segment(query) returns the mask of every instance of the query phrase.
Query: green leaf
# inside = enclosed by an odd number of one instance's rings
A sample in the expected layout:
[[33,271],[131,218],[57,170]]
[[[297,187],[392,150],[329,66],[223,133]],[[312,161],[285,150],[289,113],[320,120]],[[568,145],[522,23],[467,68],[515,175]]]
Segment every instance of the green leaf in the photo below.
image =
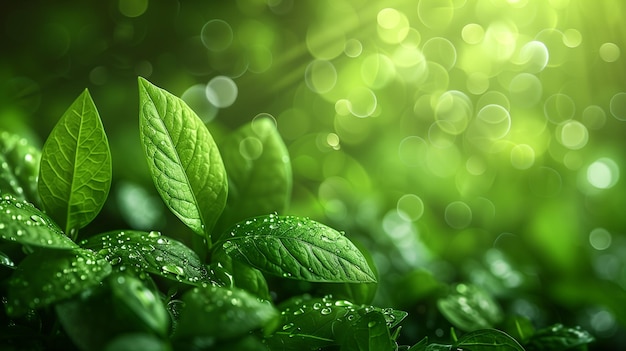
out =
[[468,351],[524,351],[524,348],[513,338],[504,332],[494,329],[484,329],[482,330],[477,330],[469,333],[461,337],[453,346],[457,348],[457,350]]
[[425,337],[416,344],[410,347],[408,351],[426,351],[427,349],[428,341],[428,337]]
[[382,315],[388,329],[395,328],[408,313],[388,308],[384,309],[372,306],[357,305],[345,300],[337,300],[328,295],[322,298],[311,298],[306,296],[292,299],[285,302],[279,306],[281,311],[281,320],[276,332],[266,339],[266,343],[271,347],[284,350],[316,349],[335,344],[339,344],[349,334],[354,332],[353,325],[361,318],[374,310]]
[[0,134],[0,193],[9,193],[14,195],[17,199],[39,204],[40,200],[37,188],[37,179],[39,172],[39,166],[41,155],[41,151],[29,143],[27,139],[3,131]]
[[37,251],[27,256],[19,265],[9,280],[7,298],[7,315],[21,315],[29,309],[39,308],[67,298],[101,282],[111,271],[111,266],[104,260],[99,258],[90,250],[76,249],[71,251],[67,250],[53,250]]
[[526,349],[529,351],[537,350],[548,351],[560,351],[569,350],[594,342],[595,338],[586,331],[579,327],[571,328],[565,327],[561,324],[557,324],[550,327],[539,330],[532,336],[526,345]]
[[73,241],[69,239],[53,221],[45,214],[27,202],[19,200],[10,195],[5,195],[0,201],[0,238],[26,245],[57,249],[73,249],[78,247]]
[[253,330],[261,328],[277,317],[277,311],[269,301],[262,300],[240,289],[209,286],[207,287],[197,287],[189,291],[183,296],[184,308],[181,312],[176,331],[175,337],[180,339],[198,337],[211,337],[217,339],[228,339],[242,336]]
[[250,265],[264,272],[292,279],[316,282],[375,282],[376,278],[363,255],[347,238],[337,231],[322,224],[309,219],[290,216],[269,215],[254,218],[238,223],[231,231],[223,245],[225,252],[233,258]]
[[385,317],[381,312],[373,311],[366,314],[355,322],[351,329],[351,333],[347,334],[341,346],[341,351],[388,351],[395,350],[395,344],[391,339],[389,328],[386,323]]
[[231,273],[234,286],[243,289],[256,296],[266,300],[271,300],[269,289],[264,275],[259,270],[248,265],[232,259],[222,250],[218,250],[213,256],[213,260],[224,267],[227,271]]
[[63,227],[70,237],[75,238],[78,230],[91,222],[100,211],[108,195],[111,183],[112,174],[111,157],[108,141],[98,111],[89,93],[86,89],[74,102],[57,123],[43,146],[38,184],[38,188],[45,211]]
[[159,296],[145,285],[142,281],[127,274],[117,274],[108,279],[114,299],[113,300],[115,306],[121,315],[131,316],[126,318],[137,319],[141,324],[145,325],[147,330],[155,333],[163,337],[167,336],[170,322],[170,316]]
[[464,331],[471,331],[492,328],[503,319],[503,314],[499,306],[487,293],[475,286],[463,284],[458,284],[455,288],[453,292],[437,301],[437,306],[446,319],[456,327]]
[[144,272],[158,275],[176,281],[197,285],[205,283],[219,285],[226,283],[214,280],[198,257],[196,253],[179,241],[169,238],[156,231],[147,232],[127,230],[125,231],[113,231],[94,236],[81,242],[81,246],[95,251],[109,262],[118,270],[130,269],[140,273]]
[[166,91],[155,86],[143,78],[139,78],[140,120],[140,130],[141,140],[152,178],[157,190],[168,208],[186,225],[196,233],[210,239],[209,233],[223,210],[226,202],[228,186],[223,163],[218,149],[209,131],[200,119],[182,100]]
[[154,335],[142,333],[132,333],[128,334],[124,334],[110,341],[104,349],[104,351],[136,350],[149,351],[170,351],[171,349],[170,345]]
[[219,221],[220,227],[227,228],[244,219],[269,213],[285,211],[291,196],[292,182],[292,174],[290,161],[287,149],[273,122],[267,118],[256,119],[250,124],[243,126],[229,136],[219,145],[229,179],[229,193],[226,207]]

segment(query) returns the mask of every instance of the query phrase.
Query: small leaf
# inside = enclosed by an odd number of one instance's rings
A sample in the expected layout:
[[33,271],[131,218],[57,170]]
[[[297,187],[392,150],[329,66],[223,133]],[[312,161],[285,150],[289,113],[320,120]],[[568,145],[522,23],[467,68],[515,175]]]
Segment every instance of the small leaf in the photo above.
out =
[[43,146],[38,184],[39,192],[45,211],[61,225],[70,236],[75,238],[78,230],[91,222],[100,211],[108,195],[112,178],[111,157],[108,141],[98,111],[89,93],[86,89],[74,102],[61,118],[54,128]]
[[78,247],[74,242],[64,235],[60,228],[46,215],[29,203],[17,199],[9,195],[5,195],[0,201],[0,238],[26,245],[58,249],[73,249]]
[[206,268],[195,252],[180,242],[162,235],[157,231],[147,232],[127,230],[128,231],[113,231],[94,236],[79,243],[83,247],[88,248],[97,252],[119,270],[131,269],[136,271],[154,274],[176,281],[197,285],[205,283],[222,285],[222,282],[213,280]]
[[408,351],[426,351],[427,349],[428,341],[428,337],[425,337],[416,344],[410,347]]
[[152,178],[157,190],[168,208],[186,225],[196,233],[211,239],[208,235],[224,208],[227,197],[227,181],[223,163],[217,147],[209,131],[197,115],[180,99],[166,91],[155,86],[143,78],[139,78],[140,118],[140,130],[141,140]]
[[32,145],[25,139],[4,131],[0,133],[0,193],[8,193],[14,195],[17,199],[39,204],[40,200],[37,188],[37,179],[39,172],[39,166],[41,155],[41,151]]
[[266,118],[256,119],[250,124],[243,126],[229,136],[221,143],[220,148],[229,179],[229,195],[225,210],[219,221],[222,227],[227,228],[244,219],[269,213],[285,211],[291,195],[292,181],[292,174],[290,161],[287,149],[272,121]]
[[557,324],[550,327],[539,330],[533,335],[525,346],[528,351],[540,350],[543,351],[558,351],[571,350],[577,347],[589,344],[595,341],[594,337],[586,331],[579,327],[571,328],[564,327],[562,324]]
[[18,266],[9,281],[7,311],[8,315],[21,315],[29,309],[39,308],[67,298],[101,282],[111,271],[111,267],[105,260],[97,258],[92,251],[81,249],[70,250],[55,250],[37,251],[27,256]]
[[460,351],[524,351],[524,348],[513,338],[507,334],[499,330],[493,329],[485,329],[481,330],[477,330],[469,333],[461,337],[453,346]]
[[269,301],[262,300],[240,289],[209,286],[210,287],[196,287],[183,295],[185,306],[180,315],[175,337],[180,339],[198,337],[212,337],[218,339],[228,339],[242,336],[251,331],[262,328],[277,316],[277,312]]
[[463,284],[458,284],[453,292],[437,301],[437,306],[446,319],[456,327],[464,331],[471,331],[491,328],[502,320],[503,314],[499,306],[487,293],[475,286]]
[[290,216],[269,215],[250,219],[235,225],[222,247],[232,258],[248,264],[264,272],[288,278],[316,282],[375,282],[376,278],[363,255],[347,238],[337,231],[322,224],[308,219]]
[[234,286],[243,289],[256,296],[266,300],[271,300],[271,298],[267,282],[263,274],[259,270],[248,265],[235,260],[232,260],[230,256],[226,255],[223,250],[219,250],[213,255],[213,259],[221,265],[229,272],[231,272]]
[[280,305],[281,315],[280,324],[275,332],[265,340],[267,344],[278,349],[287,350],[316,349],[335,344],[339,344],[349,334],[354,332],[353,327],[362,317],[374,311],[382,316],[387,329],[393,329],[408,313],[389,308],[383,309],[374,306],[356,305],[349,301],[333,299],[331,295],[320,298],[300,297],[289,300]]
[[391,338],[389,329],[386,323],[385,316],[381,313],[377,311],[373,311],[364,315],[353,324],[351,328],[351,332],[346,334],[340,349],[342,351],[390,351],[395,350],[395,345]]

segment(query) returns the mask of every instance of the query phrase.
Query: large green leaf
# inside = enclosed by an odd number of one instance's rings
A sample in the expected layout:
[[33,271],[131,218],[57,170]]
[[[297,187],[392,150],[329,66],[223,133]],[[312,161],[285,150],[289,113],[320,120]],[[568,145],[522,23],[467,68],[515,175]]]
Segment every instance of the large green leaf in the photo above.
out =
[[99,283],[111,272],[111,266],[103,259],[98,258],[92,251],[83,249],[73,250],[45,250],[37,251],[27,256],[19,265],[9,280],[7,298],[7,314],[12,315],[21,315],[29,309],[39,308],[67,298]]
[[503,314],[500,307],[486,292],[474,285],[462,284],[458,284],[451,293],[437,301],[437,306],[442,314],[455,326],[464,331],[471,331],[492,328],[503,319]]
[[228,282],[216,281],[194,251],[180,242],[162,235],[157,231],[147,232],[127,230],[125,231],[113,231],[94,236],[79,243],[83,247],[88,248],[97,252],[119,270],[131,269],[139,273],[152,273],[176,281],[197,285],[205,283],[219,285],[224,285]]
[[112,175],[111,156],[107,138],[97,110],[89,93],[86,89],[63,115],[48,137],[43,147],[39,175],[38,188],[45,211],[63,227],[68,235],[75,238],[78,230],[92,221],[101,209],[108,195]]
[[218,149],[209,131],[197,115],[179,98],[139,77],[140,121],[140,130],[141,140],[152,178],[158,192],[169,209],[185,224],[196,233],[210,239],[209,233],[223,210],[227,199],[227,181],[223,163]]
[[30,203],[17,199],[10,195],[4,195],[0,201],[0,238],[26,245],[36,246],[48,248],[63,249],[73,249],[78,247],[73,241],[69,239],[53,221],[45,214],[36,208]]
[[25,139],[4,131],[0,133],[0,193],[10,193],[20,200],[25,200],[39,205],[39,197],[37,189],[37,180],[41,155],[41,151],[30,143]]
[[219,221],[221,227],[228,227],[244,219],[269,213],[285,211],[291,195],[292,181],[292,174],[290,161],[287,149],[272,121],[266,118],[262,118],[254,121],[250,124],[245,125],[230,135],[220,144],[220,148],[229,179],[229,194],[226,207]]
[[185,306],[181,313],[175,334],[176,338],[211,337],[217,339],[227,339],[242,336],[253,330],[261,328],[267,324],[279,314],[269,301],[260,299],[241,289],[209,286],[207,287],[197,287],[186,293],[183,297]]
[[524,348],[513,338],[504,332],[494,329],[483,329],[474,331],[462,336],[453,346],[458,350],[469,351],[524,351]]
[[375,276],[361,252],[341,233],[320,223],[309,219],[290,216],[272,215],[256,217],[237,224],[227,236],[223,245],[225,252],[233,258],[250,265],[262,271],[287,278],[317,282],[376,282]]

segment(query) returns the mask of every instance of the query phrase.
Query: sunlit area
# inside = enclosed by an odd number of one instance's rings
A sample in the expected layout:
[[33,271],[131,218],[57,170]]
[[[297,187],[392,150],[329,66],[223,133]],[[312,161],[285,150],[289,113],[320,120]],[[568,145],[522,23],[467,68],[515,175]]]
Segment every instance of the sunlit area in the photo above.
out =
[[[537,330],[558,324],[587,331],[595,338],[588,350],[626,349],[626,109],[626,2],[575,0],[258,0],[212,1],[110,0],[93,2],[12,1],[0,5],[0,133],[17,136],[39,150],[64,111],[86,87],[92,95],[110,143],[113,175],[109,195],[98,217],[79,233],[79,239],[119,228],[141,231],[155,230],[191,245],[185,226],[165,207],[152,183],[139,140],[137,77],[143,77],[183,100],[207,126],[219,148],[231,132],[248,125],[254,133],[240,139],[231,149],[251,164],[265,160],[267,129],[274,126],[286,146],[293,181],[288,205],[282,214],[305,217],[335,228],[349,238],[364,254],[377,276],[376,292],[353,289],[353,301],[407,311],[397,345],[414,345],[427,335],[430,342],[452,339],[477,328],[470,324],[473,303],[498,307],[482,310],[480,327],[504,330],[522,341],[525,330]],[[269,290],[276,301],[292,293],[318,295],[316,282],[278,283],[269,279]],[[9,324],[17,322],[0,313],[0,346]],[[35,317],[24,322],[24,328],[35,328]],[[40,162],[28,153],[25,164]],[[10,253],[0,244],[0,257]],[[246,190],[229,188],[229,195]],[[468,311],[468,318],[459,315],[456,311]]]

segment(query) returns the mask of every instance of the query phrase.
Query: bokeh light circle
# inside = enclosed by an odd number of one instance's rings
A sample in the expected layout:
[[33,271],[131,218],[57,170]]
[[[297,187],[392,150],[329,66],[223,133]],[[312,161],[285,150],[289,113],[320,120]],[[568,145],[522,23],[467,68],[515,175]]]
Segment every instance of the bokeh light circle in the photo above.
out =
[[352,38],[346,41],[344,51],[345,55],[352,58],[356,58],[356,57],[360,56],[363,50],[363,46],[361,42],[357,39]]
[[547,65],[548,65],[550,56],[548,49],[544,43],[539,41],[530,41],[523,46],[520,51],[518,60],[524,71],[528,73],[538,73],[544,70]]
[[501,139],[507,135],[511,127],[511,119],[509,111],[500,105],[490,104],[481,109],[476,116],[477,121],[479,124],[484,135],[493,140]]
[[511,150],[511,163],[514,168],[521,170],[529,169],[535,162],[535,153],[534,149],[530,146],[526,144],[520,144],[515,146]]
[[600,106],[594,105],[590,105],[583,110],[582,117],[582,122],[590,129],[596,129],[594,130],[601,129],[605,125],[606,121],[606,114],[604,110]]
[[610,103],[610,111],[613,116],[617,119],[621,121],[626,121],[626,92],[621,92],[616,94],[611,98]]
[[571,120],[563,123],[558,126],[556,130],[557,140],[564,146],[569,149],[573,150],[577,150],[583,148],[587,143],[589,138],[589,134],[587,128],[580,122]]
[[416,136],[410,136],[403,139],[400,143],[398,148],[398,152],[400,159],[405,165],[409,166],[414,167],[418,166],[422,164],[425,157],[428,146],[426,141],[420,137]]
[[385,87],[396,75],[396,69],[394,64],[390,58],[385,55],[376,53],[378,54],[372,54],[366,57],[361,64],[361,78],[369,87],[377,89]]
[[224,76],[217,76],[209,81],[206,87],[206,95],[209,102],[213,105],[219,108],[225,108],[231,106],[235,101],[238,95],[238,89],[236,83],[231,78]]
[[615,44],[613,43],[605,43],[600,46],[599,50],[599,54],[602,60],[608,63],[614,62],[618,60],[620,58],[621,52],[620,48]]
[[456,201],[451,203],[446,207],[444,217],[447,224],[451,227],[455,229],[462,229],[467,228],[471,224],[472,218],[472,211],[470,207],[464,202],[460,201]]
[[334,88],[337,82],[337,72],[334,66],[331,62],[324,60],[315,60],[309,63],[305,71],[305,82],[308,88],[312,91],[321,94],[328,92]]
[[410,28],[408,19],[404,13],[392,8],[384,8],[377,15],[377,22],[378,26],[377,29],[379,38],[383,41],[392,44],[397,44],[402,42],[407,37]]
[[589,242],[592,247],[597,250],[604,250],[608,249],[611,245],[612,239],[611,233],[607,230],[603,228],[594,228],[589,235]]
[[565,94],[557,93],[547,98],[544,104],[544,113],[547,119],[551,122],[557,124],[567,121],[573,118],[575,113],[575,104],[572,98]]
[[454,67],[457,59],[457,53],[455,47],[450,40],[442,37],[434,37],[425,42],[422,48],[422,52],[428,61],[436,62],[440,64],[449,71]]
[[120,0],[118,6],[120,13],[127,17],[132,18],[138,17],[144,14],[148,7],[149,0]]
[[346,99],[349,103],[348,107],[350,111],[354,116],[363,118],[368,117],[372,115],[376,109],[377,105],[377,98],[373,91],[365,87],[358,87],[351,90],[348,95]]
[[470,99],[463,93],[459,91],[448,91],[440,96],[435,107],[435,117],[439,128],[447,133],[454,135],[457,135],[465,131],[469,123],[472,113],[473,108]]
[[472,45],[479,44],[483,40],[485,33],[484,28],[480,25],[475,23],[471,23],[464,26],[461,33],[462,39],[468,44]]
[[414,194],[404,194],[397,202],[397,206],[396,206],[399,216],[407,221],[415,221],[419,220],[422,216],[424,212],[424,204],[421,198]]
[[254,137],[246,137],[240,141],[239,146],[239,151],[242,157],[248,160],[256,160],[262,155],[263,151],[263,143],[258,138]]
[[426,26],[432,29],[442,29],[448,27],[452,20],[454,13],[454,6],[452,0],[420,0],[417,7],[418,16],[421,22]]
[[520,73],[511,80],[509,87],[510,98],[514,104],[525,107],[531,107],[535,105],[540,101],[542,94],[542,84],[538,77],[529,73]]
[[218,108],[209,102],[206,93],[206,84],[197,84],[190,87],[181,95],[181,99],[197,114],[204,123],[207,123],[213,120],[216,116],[218,112]]
[[231,26],[226,21],[219,19],[213,19],[204,24],[201,31],[201,39],[204,46],[211,51],[216,52],[224,51],[226,49],[232,44],[234,36]]
[[618,165],[610,158],[603,157],[597,160],[590,165],[588,167],[586,171],[587,181],[594,187],[598,189],[608,189],[613,187],[619,179],[620,173]]

